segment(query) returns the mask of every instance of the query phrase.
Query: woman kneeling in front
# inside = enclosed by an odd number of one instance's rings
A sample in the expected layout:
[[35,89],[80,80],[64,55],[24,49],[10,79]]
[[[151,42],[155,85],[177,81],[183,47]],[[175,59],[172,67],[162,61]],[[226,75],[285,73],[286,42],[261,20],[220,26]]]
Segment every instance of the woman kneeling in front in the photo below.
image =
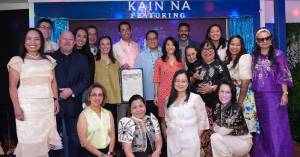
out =
[[253,144],[252,141],[252,136],[249,132],[246,122],[243,115],[243,109],[237,104],[236,99],[236,87],[230,80],[225,80],[219,84],[218,88],[217,88],[219,100],[216,101],[213,108],[213,129],[215,133],[211,137],[211,141],[213,156],[216,157],[229,157],[233,156],[237,157],[244,156],[248,154]]
[[202,134],[205,129],[209,129],[209,124],[204,102],[201,97],[197,94],[191,93],[191,89],[189,85],[190,81],[187,72],[184,70],[178,70],[173,77],[172,83],[171,92],[170,96],[166,98],[165,105],[165,116],[167,127],[166,133],[167,135],[167,149],[168,157],[200,157],[200,138]]
[[115,132],[114,119],[111,112],[103,108],[106,103],[107,98],[107,94],[106,90],[102,85],[98,83],[94,83],[88,88],[86,95],[85,102],[88,107],[83,110],[79,116],[77,126],[77,130],[80,142],[82,146],[80,152],[80,157],[112,157],[114,154],[113,149],[114,151],[115,139]]
[[[156,117],[150,112],[150,116],[145,115],[146,111],[146,106],[143,98],[139,95],[133,95],[129,101],[129,108],[133,117],[129,118],[125,117],[120,120],[118,126],[118,141],[122,143],[123,149],[125,153],[126,157],[159,157],[162,145],[162,140],[161,133],[158,121]],[[123,157],[122,155],[121,153],[121,157]]]

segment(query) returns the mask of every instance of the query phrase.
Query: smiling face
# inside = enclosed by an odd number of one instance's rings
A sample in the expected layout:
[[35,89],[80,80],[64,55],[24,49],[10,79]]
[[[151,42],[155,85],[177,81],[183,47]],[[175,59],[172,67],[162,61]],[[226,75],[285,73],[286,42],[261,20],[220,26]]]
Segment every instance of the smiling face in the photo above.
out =
[[271,38],[273,37],[269,38],[269,40],[264,39],[263,42],[259,42],[258,39],[262,38],[266,38],[270,36],[270,34],[266,32],[262,32],[257,36],[256,43],[263,49],[269,49],[273,39]]
[[175,80],[174,87],[177,91],[178,92],[185,92],[188,87],[189,84],[188,81],[187,77],[184,73],[182,74],[177,75],[176,79]]
[[197,60],[197,56],[196,58],[197,51],[193,48],[190,48],[186,49],[186,54],[188,62],[192,63]]
[[131,110],[132,115],[135,117],[143,120],[145,116],[146,111],[146,107],[144,103],[141,99],[137,99],[137,100],[132,101],[130,110]]
[[181,26],[179,29],[178,34],[181,40],[185,41],[186,39],[187,41],[190,35],[190,32],[188,27],[186,26]]
[[151,49],[157,49],[158,47],[158,42],[159,42],[158,38],[154,32],[150,32],[147,36],[147,41],[146,39],[148,47]]
[[215,41],[219,41],[221,36],[221,31],[219,27],[217,26],[213,26],[210,30],[208,35],[211,39],[211,40]]
[[176,49],[174,45],[171,40],[168,40],[166,44],[166,48],[167,54],[174,54],[175,49]]
[[92,28],[91,27],[88,31],[89,37],[89,43],[90,45],[94,45],[97,40],[97,33],[96,29]]
[[60,47],[62,51],[68,51],[72,50],[75,44],[74,38],[73,34],[69,31],[65,31],[63,32],[62,32],[60,36],[58,41],[59,47]]
[[45,40],[51,39],[50,38],[52,34],[52,27],[50,23],[46,22],[41,22],[40,27],[38,28],[42,33]]
[[219,94],[218,93],[219,99],[220,100],[222,104],[227,105],[231,100],[232,95],[230,86],[226,84],[222,84],[220,87]]
[[101,104],[103,100],[103,92],[101,88],[97,87],[95,88],[91,91],[89,98],[91,107],[92,106],[97,107],[101,106]]
[[25,43],[24,45],[28,52],[38,52],[39,48],[40,50],[41,44],[41,40],[40,36],[38,32],[34,30],[30,30],[27,34],[25,38]]
[[241,49],[241,44],[240,39],[236,38],[233,38],[229,44],[229,50],[231,54],[232,55],[236,55],[240,53]]
[[130,25],[124,24],[123,23],[120,27],[120,31],[119,34],[121,35],[123,40],[126,41],[130,41],[131,37],[132,31],[129,26]]
[[206,43],[204,47],[201,51],[201,55],[203,59],[206,63],[209,63],[213,61],[215,56],[215,53],[213,47],[207,43]]
[[103,38],[100,42],[100,47],[99,45],[100,52],[104,54],[108,54],[111,49],[111,44],[109,39],[105,38]]
[[85,44],[87,40],[87,34],[85,30],[80,29],[79,31],[78,29],[75,39],[76,45],[78,49],[81,49]]

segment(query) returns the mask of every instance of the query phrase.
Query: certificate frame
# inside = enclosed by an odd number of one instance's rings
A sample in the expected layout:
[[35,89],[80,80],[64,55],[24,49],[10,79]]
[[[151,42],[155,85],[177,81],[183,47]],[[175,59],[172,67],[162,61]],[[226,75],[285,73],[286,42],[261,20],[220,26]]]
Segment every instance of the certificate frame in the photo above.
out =
[[[129,100],[133,95],[138,94],[144,98],[144,94],[143,77],[143,68],[131,68],[131,70],[127,69],[121,69],[120,76],[121,82],[121,102],[124,103],[129,103]],[[132,91],[134,92],[127,93],[128,83],[131,82],[131,83],[135,82],[131,79],[138,79],[136,83],[137,85],[141,84],[141,86],[137,92]],[[126,75],[129,75],[127,78]],[[131,85],[134,86],[135,84]],[[131,94],[134,93],[136,94]],[[125,91],[126,93],[124,93]],[[125,81],[126,80],[128,81]]]

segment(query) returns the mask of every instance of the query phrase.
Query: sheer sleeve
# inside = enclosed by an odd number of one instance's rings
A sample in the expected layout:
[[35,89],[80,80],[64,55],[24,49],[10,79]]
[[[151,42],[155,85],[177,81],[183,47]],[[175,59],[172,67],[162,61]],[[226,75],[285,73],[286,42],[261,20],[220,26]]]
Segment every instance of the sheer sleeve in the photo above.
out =
[[151,120],[153,124],[155,132],[155,134],[160,134],[161,132],[158,120],[151,112],[150,114]]
[[247,54],[245,54],[241,56],[239,60],[238,66],[239,72],[239,77],[241,80],[252,79],[252,68],[251,70],[252,60],[251,55]]
[[279,50],[278,49],[275,53],[277,52],[278,53],[277,58],[277,62],[279,65],[278,69],[279,68],[276,81],[276,84],[284,84],[290,87],[294,86],[293,85],[292,77],[291,74],[288,64],[287,60],[283,52]]
[[225,62],[226,55],[227,57],[226,51],[222,51],[220,55],[220,59],[224,62]]
[[169,100],[169,96],[167,96],[167,99],[166,97],[164,105],[165,119],[166,123],[169,128],[170,126],[170,121],[171,121],[168,108],[167,107],[168,102]]
[[119,121],[118,128],[118,140],[119,142],[123,142],[132,143],[134,137],[135,129],[135,123],[129,118],[125,117],[123,118]]
[[20,73],[21,73],[23,61],[21,57],[17,56],[15,56],[12,58],[11,59],[7,65],[8,70],[9,72],[9,67],[13,68],[14,69]]
[[205,108],[205,104],[202,99],[199,95],[197,95],[195,100],[194,103],[194,108],[196,112],[197,118],[198,116],[199,128],[197,129],[201,130],[205,130],[209,129],[209,123],[207,113]]
[[153,82],[161,82],[161,77],[160,79],[161,75],[161,58],[157,58],[159,59],[156,59],[155,63],[154,74],[153,78]]
[[52,65],[52,69],[54,69],[57,64],[55,58],[54,60],[51,56],[47,55],[45,56],[51,61]]

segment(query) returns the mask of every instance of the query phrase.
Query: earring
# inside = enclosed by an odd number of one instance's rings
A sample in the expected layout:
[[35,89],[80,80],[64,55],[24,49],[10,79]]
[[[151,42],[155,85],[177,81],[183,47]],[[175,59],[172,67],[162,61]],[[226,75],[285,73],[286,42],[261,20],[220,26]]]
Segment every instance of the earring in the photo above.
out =
[[270,45],[272,45],[271,43]]

